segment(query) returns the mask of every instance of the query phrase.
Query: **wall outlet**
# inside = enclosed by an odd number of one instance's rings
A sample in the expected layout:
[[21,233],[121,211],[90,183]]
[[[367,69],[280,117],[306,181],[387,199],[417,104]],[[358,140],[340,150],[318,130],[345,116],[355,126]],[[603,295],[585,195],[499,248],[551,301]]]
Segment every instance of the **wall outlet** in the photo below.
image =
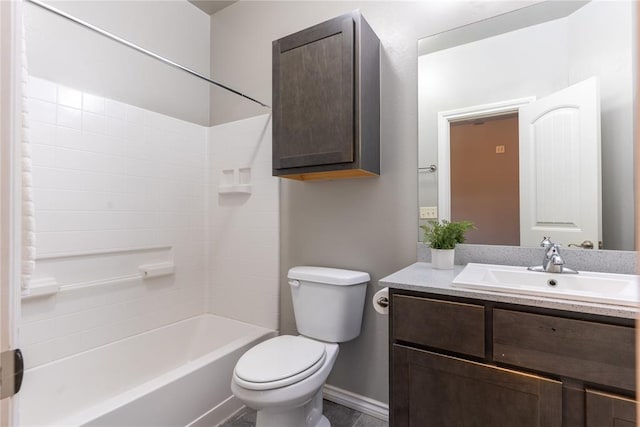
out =
[[506,153],[505,152],[505,146],[503,145],[499,145],[495,147],[497,155],[498,154]]
[[420,219],[437,219],[437,207],[420,207]]

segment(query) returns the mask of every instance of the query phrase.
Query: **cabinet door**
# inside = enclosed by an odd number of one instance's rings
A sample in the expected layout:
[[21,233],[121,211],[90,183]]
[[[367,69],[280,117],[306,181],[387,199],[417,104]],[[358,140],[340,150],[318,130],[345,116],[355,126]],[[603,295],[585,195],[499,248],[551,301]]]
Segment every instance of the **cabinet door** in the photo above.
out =
[[636,403],[634,400],[620,396],[600,392],[592,390],[586,390],[586,427],[636,427]]
[[392,346],[391,424],[395,427],[406,426],[494,427],[498,426],[541,427],[562,426],[562,386],[559,382],[533,375],[397,345]]
[[280,169],[354,162],[354,157],[354,22],[351,13],[336,18],[273,42],[273,91],[274,113],[273,168]]

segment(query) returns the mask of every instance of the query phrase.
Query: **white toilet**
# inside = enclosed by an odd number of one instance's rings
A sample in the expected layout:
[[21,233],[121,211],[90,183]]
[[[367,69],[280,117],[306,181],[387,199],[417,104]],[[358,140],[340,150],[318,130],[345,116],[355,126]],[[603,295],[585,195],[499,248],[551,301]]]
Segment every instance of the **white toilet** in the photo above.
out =
[[290,268],[288,275],[292,296],[295,318],[299,336],[282,335],[260,343],[245,353],[238,361],[234,370],[231,386],[233,394],[247,406],[257,410],[256,427],[329,427],[330,423],[322,414],[322,388],[332,368],[338,353],[338,343],[352,340],[360,334],[366,290],[370,277],[368,273],[332,268],[306,266]]

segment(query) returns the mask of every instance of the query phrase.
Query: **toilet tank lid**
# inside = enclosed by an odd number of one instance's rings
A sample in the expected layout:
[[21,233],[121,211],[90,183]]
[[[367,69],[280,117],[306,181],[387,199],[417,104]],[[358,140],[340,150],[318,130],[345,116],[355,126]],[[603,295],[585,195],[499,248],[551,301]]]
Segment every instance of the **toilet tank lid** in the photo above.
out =
[[368,273],[364,272],[342,269],[324,267],[306,266],[298,266],[290,269],[288,273],[288,279],[300,280],[337,285],[354,285],[370,282],[370,277]]

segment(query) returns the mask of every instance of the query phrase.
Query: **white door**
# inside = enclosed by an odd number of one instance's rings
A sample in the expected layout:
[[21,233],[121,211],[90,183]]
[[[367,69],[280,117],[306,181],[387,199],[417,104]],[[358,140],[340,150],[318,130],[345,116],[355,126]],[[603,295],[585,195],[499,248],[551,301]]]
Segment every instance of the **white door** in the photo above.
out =
[[20,180],[20,127],[21,105],[20,93],[21,79],[21,61],[20,2],[0,0],[0,94],[0,170],[0,375],[0,425],[17,425],[16,397],[11,397],[14,390],[16,357],[12,350],[16,348],[18,339],[17,327],[20,299],[20,253],[21,249],[20,226],[21,203]]
[[519,108],[520,163],[520,237],[522,246],[538,246],[545,236],[550,236],[552,241],[564,245],[590,240],[597,247],[602,235],[601,218],[600,115],[599,87],[597,78],[593,77]]

